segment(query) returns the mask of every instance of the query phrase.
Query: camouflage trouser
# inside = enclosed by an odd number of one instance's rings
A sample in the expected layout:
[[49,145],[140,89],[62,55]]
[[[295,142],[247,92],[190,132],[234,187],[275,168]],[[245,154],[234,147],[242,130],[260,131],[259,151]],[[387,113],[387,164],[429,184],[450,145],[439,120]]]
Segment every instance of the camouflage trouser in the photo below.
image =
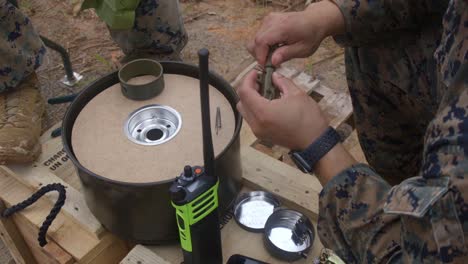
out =
[[16,8],[6,0],[0,0],[0,92],[16,87],[19,83],[41,65],[42,59],[45,53],[45,48],[39,36],[33,27],[31,21]]
[[[139,52],[146,54],[164,54],[168,55],[181,53],[180,52],[187,43],[187,35],[185,31],[180,13],[178,1],[174,0],[142,0],[136,10],[136,16],[135,23],[132,29],[124,31],[110,31],[113,38],[121,48],[125,54],[129,54]],[[18,9],[11,4],[6,0],[0,0],[0,93],[15,87],[24,79],[40,66],[45,52],[45,48],[39,36],[33,27],[30,20]]]
[[175,0],[142,0],[136,10],[136,17],[134,26],[132,30],[110,30],[112,38],[115,40],[125,54],[130,55],[135,53],[148,54],[152,54],[156,55],[163,54],[169,55],[174,54],[178,55],[182,50],[186,44],[188,39],[184,26],[179,6],[179,1]]
[[442,91],[437,90],[437,77],[436,62],[433,55],[437,43],[438,33],[431,32],[428,37],[422,38],[421,43],[414,43],[405,47],[387,48],[347,48],[345,55],[347,78],[354,109],[354,118],[361,145],[369,164],[392,185],[419,173],[422,158],[424,134],[429,121],[434,117]]

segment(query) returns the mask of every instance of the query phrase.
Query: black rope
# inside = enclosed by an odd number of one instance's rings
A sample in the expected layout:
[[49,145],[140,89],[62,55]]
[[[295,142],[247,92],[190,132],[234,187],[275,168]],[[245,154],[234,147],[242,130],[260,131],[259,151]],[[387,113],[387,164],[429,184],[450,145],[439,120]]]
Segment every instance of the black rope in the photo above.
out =
[[46,237],[47,232],[50,226],[60,211],[65,202],[66,196],[66,192],[65,187],[61,184],[55,183],[53,184],[49,184],[45,186],[40,189],[30,197],[24,201],[10,207],[4,210],[1,215],[3,217],[8,217],[19,211],[23,210],[34,203],[40,198],[47,193],[51,191],[56,191],[60,194],[56,202],[51,211],[39,229],[38,239],[40,247],[43,247],[47,244]]

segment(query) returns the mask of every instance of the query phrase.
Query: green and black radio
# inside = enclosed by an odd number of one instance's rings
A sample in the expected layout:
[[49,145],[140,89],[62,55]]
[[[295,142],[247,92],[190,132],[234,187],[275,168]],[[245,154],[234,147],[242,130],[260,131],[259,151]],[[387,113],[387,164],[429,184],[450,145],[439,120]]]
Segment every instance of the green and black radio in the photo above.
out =
[[170,188],[170,193],[173,207],[175,208],[180,240],[184,256],[184,264],[221,264],[223,260],[222,256],[221,239],[218,212],[218,178],[215,173],[214,162],[214,154],[212,140],[210,120],[208,76],[208,59],[209,53],[207,49],[202,49],[198,52],[199,58],[199,69],[201,109],[202,115],[203,147],[204,167],[198,166],[185,166],[183,172],[176,179]]

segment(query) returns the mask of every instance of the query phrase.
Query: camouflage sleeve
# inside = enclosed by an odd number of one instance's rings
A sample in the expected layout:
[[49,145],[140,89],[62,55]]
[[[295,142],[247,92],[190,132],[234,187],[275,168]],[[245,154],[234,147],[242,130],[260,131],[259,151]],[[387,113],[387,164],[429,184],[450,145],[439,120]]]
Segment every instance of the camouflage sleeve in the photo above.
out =
[[[427,129],[425,145],[424,160],[420,177],[411,178],[392,188],[368,166],[362,164],[351,167],[338,175],[325,185],[320,195],[320,209],[318,227],[318,232],[324,246],[334,249],[348,263],[385,263],[391,260],[404,260],[409,263],[419,260],[426,263],[443,262],[457,262],[468,256],[468,181],[468,134],[468,80],[465,84],[451,89],[452,98],[446,107],[442,108]],[[468,77],[468,63],[465,72]]]
[[444,17],[444,34],[437,54],[441,81],[439,89],[444,90],[437,113],[427,128],[424,141],[423,161],[419,176],[410,178],[395,186],[391,187],[367,165],[356,165],[340,173],[325,185],[320,195],[320,207],[318,227],[318,233],[324,246],[334,249],[347,263],[439,263],[465,263],[468,258],[468,30],[468,0],[452,0]]
[[397,216],[384,214],[383,209],[386,196],[391,187],[367,165],[359,164],[344,171],[327,183],[320,194],[320,208],[318,224],[318,233],[324,246],[333,249],[347,263],[384,263],[400,250],[400,222]]
[[335,40],[339,43],[348,46],[363,46],[374,45],[378,43],[387,43],[391,40],[405,41],[401,39],[404,35],[413,36],[424,26],[436,25],[440,27],[442,17],[447,7],[449,0],[418,0],[414,1],[402,0],[396,0],[392,1],[386,0],[377,0],[373,1],[367,0],[329,0],[336,4],[340,9],[345,19],[346,31],[344,35],[335,36]]
[[465,74],[465,82],[450,88],[451,99],[447,99],[447,105],[441,107],[437,115],[428,127],[426,134],[424,156],[421,173],[421,177],[410,178],[392,189],[388,195],[384,207],[384,213],[398,215],[402,224],[401,235],[401,243],[403,250],[403,257],[408,263],[417,260],[427,263],[443,262],[448,263],[464,263],[468,256],[468,177],[468,126],[468,64],[464,64],[464,70],[459,72]]

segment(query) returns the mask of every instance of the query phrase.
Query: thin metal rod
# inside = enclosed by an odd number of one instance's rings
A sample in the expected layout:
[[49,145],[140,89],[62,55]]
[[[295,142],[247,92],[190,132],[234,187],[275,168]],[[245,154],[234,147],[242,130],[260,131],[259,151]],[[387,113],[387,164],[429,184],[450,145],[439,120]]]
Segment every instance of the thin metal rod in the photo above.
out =
[[41,35],[42,36],[40,36],[45,45],[51,49],[55,50],[57,52],[61,55],[64,66],[64,67],[66,74],[68,80],[71,81],[75,80],[75,78],[70,59],[68,52],[62,46],[55,42]]
[[212,139],[210,116],[209,93],[209,67],[208,63],[209,57],[209,51],[204,48],[198,51],[199,61],[199,69],[200,91],[201,110],[202,120],[203,147],[205,173],[210,176],[215,177],[214,166],[214,153]]

